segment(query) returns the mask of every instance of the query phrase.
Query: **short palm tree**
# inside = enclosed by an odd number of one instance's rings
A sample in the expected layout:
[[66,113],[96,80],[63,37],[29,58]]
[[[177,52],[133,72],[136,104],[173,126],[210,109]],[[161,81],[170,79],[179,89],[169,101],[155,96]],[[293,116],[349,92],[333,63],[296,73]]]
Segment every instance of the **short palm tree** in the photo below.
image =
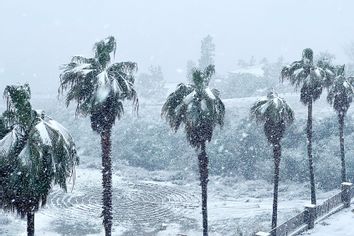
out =
[[281,157],[281,146],[280,142],[286,129],[289,125],[293,123],[294,119],[294,112],[286,102],[285,100],[281,98],[274,92],[270,92],[266,97],[262,98],[255,103],[251,108],[251,117],[257,121],[264,124],[264,132],[267,138],[269,143],[271,143],[273,147],[274,163],[274,187],[273,204],[272,225],[272,229],[276,228],[277,224],[277,217],[278,195],[279,172],[279,168]]
[[281,76],[282,80],[289,80],[291,84],[298,88],[300,87],[300,101],[308,107],[307,128],[307,148],[309,164],[310,179],[311,189],[311,204],[316,204],[316,199],[315,182],[313,162],[312,151],[312,110],[313,104],[320,96],[325,85],[328,84],[328,79],[327,74],[324,70],[319,67],[314,65],[313,60],[313,52],[311,48],[307,48],[303,50],[302,57],[302,61],[296,61],[284,67],[281,72]]
[[99,134],[101,138],[102,158],[102,165],[103,207],[102,217],[106,236],[111,235],[112,223],[112,171],[111,148],[111,131],[116,119],[120,119],[124,111],[123,106],[123,101],[127,99],[132,100],[136,110],[138,103],[137,94],[134,88],[134,74],[137,69],[137,64],[132,62],[111,63],[112,55],[114,56],[116,49],[116,41],[114,37],[109,37],[104,40],[100,41],[94,45],[94,58],[87,58],[80,56],[74,56],[69,64],[64,65],[60,78],[60,83],[59,94],[67,91],[66,96],[66,102],[67,106],[73,101],[77,102],[76,112],[85,116],[90,116],[91,124],[92,129]]
[[346,78],[344,70],[344,65],[337,68],[336,72],[336,76],[331,87],[329,89],[327,100],[337,113],[338,114],[339,132],[340,149],[341,163],[341,182],[347,182],[345,162],[344,139],[343,131],[344,127],[344,118],[348,110],[353,99],[354,93],[354,89],[352,85],[354,78],[350,77]]
[[208,169],[208,157],[206,151],[206,141],[210,142],[213,134],[214,128],[218,125],[222,126],[224,118],[225,110],[224,106],[219,96],[219,92],[217,90],[208,88],[210,79],[215,72],[214,65],[210,65],[203,71],[194,69],[192,76],[193,80],[193,84],[179,84],[176,90],[168,96],[167,100],[162,108],[162,116],[164,116],[173,130],[177,131],[182,123],[183,123],[188,142],[194,148],[200,151],[198,158],[201,187],[202,189],[202,204],[203,226],[203,235],[208,236],[207,197]]
[[29,100],[30,98],[30,90],[28,85],[22,86],[7,86],[5,90],[4,95],[7,100],[7,110],[3,113],[7,134],[0,140],[0,149],[1,153],[0,160],[0,191],[2,194],[0,203],[0,207],[6,210],[16,211],[22,217],[27,216],[27,235],[34,236],[34,216],[39,207],[45,205],[50,190],[53,184],[57,184],[66,191],[67,187],[66,181],[68,177],[71,177],[74,169],[78,162],[75,145],[71,136],[63,126],[54,120],[45,115],[43,111],[37,111],[33,110]]

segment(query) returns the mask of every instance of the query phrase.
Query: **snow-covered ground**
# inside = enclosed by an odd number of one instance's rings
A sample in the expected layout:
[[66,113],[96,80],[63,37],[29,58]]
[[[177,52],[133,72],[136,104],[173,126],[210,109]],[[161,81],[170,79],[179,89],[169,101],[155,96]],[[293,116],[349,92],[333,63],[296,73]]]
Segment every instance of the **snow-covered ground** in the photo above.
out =
[[[115,137],[128,137],[128,141],[121,139],[115,139],[113,151],[124,148],[132,148],[128,156],[123,158],[117,150],[113,155],[114,171],[113,181],[114,185],[113,199],[114,203],[114,235],[133,236],[201,235],[200,189],[197,171],[194,165],[196,160],[191,148],[183,146],[183,152],[187,153],[188,162],[184,162],[179,168],[166,167],[161,170],[149,170],[127,164],[127,158],[132,158],[131,154],[141,155],[145,158],[162,162],[156,155],[148,149],[139,150],[136,144],[140,137],[122,136],[133,131],[135,126],[142,125],[149,130],[145,124],[164,125],[160,115],[161,104],[150,105],[142,104],[140,108],[140,118],[133,118],[129,113],[115,127]],[[101,209],[101,194],[100,151],[95,145],[100,141],[89,128],[89,119],[74,118],[74,110],[64,108],[62,104],[51,96],[33,97],[35,108],[42,108],[51,116],[61,122],[67,127],[73,130],[74,136],[79,146],[81,164],[76,172],[77,176],[75,186],[72,192],[64,193],[60,189],[54,188],[47,205],[36,214],[36,236],[53,235],[103,235],[100,215]],[[269,179],[247,180],[239,176],[224,176],[212,175],[209,183],[208,194],[210,236],[250,235],[254,232],[269,230],[271,217],[273,187]],[[307,183],[301,184],[281,179],[279,194],[279,224],[303,210],[303,206],[309,202],[309,187]],[[255,97],[224,100],[226,108],[226,119],[236,123],[249,115],[249,107],[258,99]],[[0,212],[0,235],[8,236],[25,235],[26,227],[26,221],[20,219],[13,214]],[[295,111],[297,119],[304,120],[307,114],[306,107],[299,102],[299,93],[288,93],[283,95]],[[334,110],[327,104],[324,93],[321,99],[315,103],[314,110],[317,121],[335,115]],[[184,135],[172,134],[168,137],[157,135],[153,143],[148,143],[147,147],[152,148],[155,143],[159,144],[158,150],[179,147],[170,147],[169,143],[162,143],[161,136],[172,140],[175,136],[185,146]],[[319,203],[333,195],[337,190],[325,192],[318,190]],[[184,160],[180,152],[172,150],[170,156],[164,157]],[[262,172],[268,172],[272,175],[271,166]],[[353,116],[353,112],[350,108],[348,116]],[[348,150],[348,161],[352,152]],[[168,133],[168,129],[166,124],[166,130],[161,131]]]
[[[175,178],[174,173],[162,171],[149,172],[142,169],[121,165],[116,165],[113,177],[113,186],[114,235],[145,235],[200,235],[201,229],[200,188],[196,176],[192,176],[187,180],[182,181]],[[230,178],[212,177],[209,186],[209,207],[210,235],[249,235],[256,231],[269,228],[272,205],[272,185],[264,181],[246,181]],[[77,171],[76,183],[72,192],[65,193],[55,187],[50,196],[46,207],[37,213],[35,220],[37,236],[46,235],[103,235],[100,215],[101,209],[101,175],[98,169],[79,167]],[[308,187],[288,182],[280,184],[280,198],[279,205],[280,223],[303,209],[304,204],[308,203]],[[21,219],[10,213],[5,213],[0,215],[0,235],[25,235],[26,221]],[[319,192],[319,199],[326,199],[335,192]]]
[[354,229],[353,225],[354,221],[354,211],[353,204],[350,208],[346,209],[343,210],[333,215],[328,218],[323,220],[316,224],[314,229],[308,231],[302,234],[304,236],[308,235],[309,236],[353,236],[354,234]]

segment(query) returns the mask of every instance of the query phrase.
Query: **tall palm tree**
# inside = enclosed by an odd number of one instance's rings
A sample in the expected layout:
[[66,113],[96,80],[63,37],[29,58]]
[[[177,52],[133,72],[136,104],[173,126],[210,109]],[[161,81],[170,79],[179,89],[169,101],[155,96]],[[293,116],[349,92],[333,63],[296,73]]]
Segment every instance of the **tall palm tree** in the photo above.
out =
[[206,151],[206,141],[210,142],[211,140],[214,128],[218,125],[222,126],[225,112],[225,108],[219,96],[219,91],[208,87],[210,79],[215,72],[214,65],[210,65],[203,71],[194,69],[192,76],[193,80],[193,84],[179,84],[176,90],[170,94],[162,108],[162,116],[164,116],[168,122],[171,128],[177,131],[182,123],[184,124],[185,131],[189,144],[194,148],[199,151],[198,158],[200,178],[202,194],[203,235],[208,236],[207,198],[208,168],[208,157]]
[[325,71],[319,67],[314,65],[313,60],[313,52],[311,48],[307,48],[303,50],[302,56],[302,60],[294,62],[284,67],[281,72],[281,76],[282,80],[288,79],[291,84],[298,88],[300,87],[300,101],[308,107],[307,128],[307,148],[309,164],[310,179],[311,189],[311,204],[316,204],[316,199],[315,182],[313,162],[312,151],[312,110],[313,104],[320,96],[324,87],[327,84],[328,78]]
[[346,78],[345,75],[344,69],[344,65],[337,68],[336,73],[336,77],[332,85],[329,89],[327,100],[337,113],[338,114],[339,132],[340,149],[341,163],[341,182],[347,182],[345,162],[344,141],[344,137],[343,133],[344,125],[344,118],[348,110],[353,99],[354,93],[354,89],[352,85],[354,78],[350,77]]
[[69,64],[64,65],[60,77],[60,81],[59,94],[67,91],[66,96],[66,102],[67,106],[73,101],[77,103],[76,112],[85,116],[90,116],[91,124],[91,128],[100,135],[101,139],[102,157],[102,175],[103,197],[103,209],[102,213],[105,232],[107,236],[111,235],[112,223],[112,172],[111,149],[111,131],[116,119],[120,119],[124,111],[123,106],[123,101],[127,99],[132,101],[137,110],[138,104],[137,94],[134,88],[134,74],[137,69],[137,64],[133,62],[129,62],[111,63],[112,55],[114,56],[116,49],[116,39],[112,36],[96,43],[93,48],[94,54],[94,58],[87,58],[80,56],[74,56]]
[[7,108],[3,115],[7,132],[0,141],[0,190],[1,196],[0,207],[6,210],[15,211],[22,217],[27,216],[27,235],[34,236],[34,216],[39,207],[45,205],[50,190],[53,184],[57,184],[66,191],[67,189],[66,179],[72,176],[74,168],[78,163],[75,145],[71,136],[63,126],[54,120],[45,115],[43,111],[37,111],[33,110],[29,100],[30,98],[30,89],[27,84],[22,86],[7,86],[5,90],[4,95],[7,101]]
[[294,112],[286,102],[285,100],[281,98],[274,92],[270,92],[267,96],[258,100],[251,108],[251,117],[257,121],[264,124],[264,132],[267,138],[269,143],[271,143],[273,147],[274,163],[274,181],[273,204],[272,225],[272,229],[276,228],[277,224],[277,217],[278,195],[279,172],[279,168],[281,157],[281,146],[280,142],[286,129],[289,125],[293,123],[294,119]]

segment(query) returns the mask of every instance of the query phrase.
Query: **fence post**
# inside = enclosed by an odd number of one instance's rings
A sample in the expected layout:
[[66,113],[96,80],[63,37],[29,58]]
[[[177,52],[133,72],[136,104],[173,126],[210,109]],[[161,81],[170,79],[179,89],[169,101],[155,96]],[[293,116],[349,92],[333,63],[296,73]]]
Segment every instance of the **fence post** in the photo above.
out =
[[271,234],[267,232],[263,232],[262,231],[258,232],[254,235],[257,236],[271,236]]
[[307,225],[308,225],[308,229],[310,229],[314,228],[314,224],[316,216],[316,205],[312,204],[307,204],[309,205],[305,205],[305,215],[304,220]]
[[342,194],[341,198],[345,208],[346,208],[350,207],[351,197],[351,191],[352,183],[348,182],[343,182],[341,185]]

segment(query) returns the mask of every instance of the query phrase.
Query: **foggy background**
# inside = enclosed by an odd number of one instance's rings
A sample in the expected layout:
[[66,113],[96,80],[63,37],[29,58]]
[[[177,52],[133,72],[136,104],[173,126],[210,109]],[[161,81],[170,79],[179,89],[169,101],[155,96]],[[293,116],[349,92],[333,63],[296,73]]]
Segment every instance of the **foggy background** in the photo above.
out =
[[0,90],[3,91],[5,84],[29,82],[34,93],[55,93],[58,86],[60,64],[68,63],[72,55],[83,55],[91,58],[93,43],[110,35],[116,36],[118,43],[116,61],[132,60],[138,63],[139,73],[147,71],[150,65],[160,65],[166,81],[185,81],[186,61],[191,60],[197,61],[200,54],[200,40],[209,34],[213,37],[216,48],[216,70],[218,74],[224,74],[235,68],[238,59],[248,59],[253,56],[258,60],[265,57],[271,60],[283,56],[286,62],[300,59],[302,48],[311,47],[315,52],[328,51],[336,55],[337,62],[343,63],[347,61],[345,47],[354,39],[353,20],[354,1],[326,0],[271,0],[267,1],[261,0],[233,1],[222,0],[214,1],[180,0],[176,1],[150,0],[109,1],[105,0],[62,0],[58,1],[36,0],[30,1],[0,0]]

